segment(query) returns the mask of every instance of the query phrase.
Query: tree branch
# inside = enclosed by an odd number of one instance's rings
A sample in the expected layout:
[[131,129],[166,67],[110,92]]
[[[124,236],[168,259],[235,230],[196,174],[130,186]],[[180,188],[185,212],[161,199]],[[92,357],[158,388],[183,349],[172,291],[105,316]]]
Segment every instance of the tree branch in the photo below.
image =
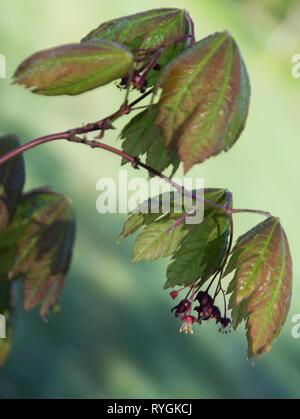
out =
[[[100,135],[96,138],[101,139],[107,129],[113,129],[112,123],[120,117],[131,112],[134,106],[152,93],[154,89],[151,89],[129,104],[123,104],[120,109],[109,116],[97,122],[87,124],[81,127],[54,134],[41,137],[20,146],[0,156],[0,166],[9,160],[22,153],[39,145],[49,142],[63,139],[72,142],[84,144],[94,148],[100,148],[116,154],[129,161],[134,168],[142,167],[151,173],[159,177],[168,183],[184,195],[186,195],[196,200],[195,195],[154,168],[140,161],[138,157],[133,156],[126,153],[113,147],[96,140],[88,140],[84,134],[95,131],[100,130]],[[225,206],[217,204],[211,201],[201,198],[199,199],[206,204],[223,211],[229,215],[242,212],[255,213],[269,217],[273,216],[269,212],[257,210],[245,209],[233,209],[229,208],[231,200],[231,193],[228,193],[228,199]],[[186,217],[184,216],[180,221],[183,222]],[[192,212],[185,216],[193,215]]]
[[127,106],[122,105],[119,110],[115,112],[109,116],[99,121],[87,124],[81,127],[54,134],[41,137],[37,139],[33,140],[14,149],[0,156],[0,165],[4,164],[4,163],[18,155],[30,149],[42,144],[52,141],[63,139],[74,142],[87,143],[84,141],[77,141],[76,136],[100,130],[100,138],[104,138],[103,137],[105,130],[113,128],[112,123],[120,117],[131,112],[133,107],[153,92],[153,88],[142,95]]

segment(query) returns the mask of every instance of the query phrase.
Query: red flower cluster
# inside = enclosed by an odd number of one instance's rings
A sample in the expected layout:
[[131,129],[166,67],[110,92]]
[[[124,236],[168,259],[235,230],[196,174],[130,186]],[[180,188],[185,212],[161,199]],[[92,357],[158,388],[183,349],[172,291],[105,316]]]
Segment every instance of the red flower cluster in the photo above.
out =
[[[179,319],[185,323],[180,327],[180,331],[188,332],[193,333],[192,326],[194,322],[201,324],[202,321],[207,321],[214,318],[216,319],[216,323],[220,323],[220,331],[225,331],[227,334],[227,329],[230,329],[231,325],[231,320],[224,316],[222,318],[220,310],[214,303],[214,299],[209,295],[207,291],[199,291],[194,299],[194,295],[190,298],[186,298],[180,301],[179,304],[172,308],[170,312],[174,312],[175,317],[178,317],[183,314],[183,316]],[[200,304],[193,309],[198,312],[198,318],[191,315],[192,305],[195,300]],[[170,296],[174,299],[178,296],[179,291],[173,290],[175,291],[170,292]]]

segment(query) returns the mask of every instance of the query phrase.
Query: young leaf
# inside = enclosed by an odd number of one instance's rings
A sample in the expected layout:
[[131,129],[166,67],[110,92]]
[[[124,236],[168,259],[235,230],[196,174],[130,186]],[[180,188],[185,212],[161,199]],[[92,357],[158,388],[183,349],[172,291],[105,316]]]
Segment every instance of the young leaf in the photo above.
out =
[[[24,160],[22,155],[18,155],[4,164],[0,166],[0,232],[3,231],[14,214],[18,202],[23,190],[25,179],[25,175]],[[19,146],[20,142],[17,136],[13,134],[9,134],[0,137],[0,156],[11,150]]]
[[0,366],[2,366],[6,360],[10,352],[13,338],[16,320],[16,307],[15,284],[10,282],[5,282],[0,280],[0,315],[4,316],[5,322],[5,337],[0,335]]
[[199,225],[196,225],[189,229],[189,235],[179,244],[181,245],[173,257],[171,263],[167,269],[167,280],[164,287],[164,289],[178,285],[189,285],[201,277],[202,272],[202,262],[204,254],[211,231],[210,226],[203,222]]
[[135,213],[137,214],[132,214],[124,224],[122,232],[117,239],[117,243],[119,246],[121,238],[124,238],[132,234],[138,230],[144,223],[144,214],[140,213]]
[[144,260],[155,260],[162,256],[165,257],[172,255],[176,250],[180,242],[188,232],[183,230],[181,226],[174,228],[170,234],[168,231],[169,229],[175,221],[175,219],[166,219],[158,220],[148,225],[138,237],[134,247],[134,257],[131,262],[136,262]]
[[[168,192],[165,192],[156,196],[149,198],[138,206],[132,213],[156,213],[154,214],[160,213],[160,215],[170,213],[170,217],[174,212],[180,216],[187,211],[193,210],[190,206],[190,202],[185,202],[183,192],[175,191]],[[215,209],[208,203],[211,202],[223,206],[227,203],[228,190],[217,188],[204,188],[204,197],[205,201],[204,207],[205,215],[207,215]],[[186,191],[189,195],[193,197],[192,204],[195,205],[196,203],[197,190],[190,191]],[[162,208],[167,208],[166,210],[162,210]]]
[[[179,192],[163,193],[156,197],[152,197],[140,205],[129,217],[119,238],[128,236],[145,225],[144,230],[137,238],[134,248],[134,255],[133,262],[149,259],[153,261],[160,257],[173,256],[173,260],[168,269],[167,274],[168,280],[165,285],[165,289],[177,285],[188,285],[198,279],[205,282],[209,277],[222,262],[227,250],[230,227],[228,216],[205,202],[204,209],[204,220],[201,224],[191,225],[182,224],[176,227],[169,233],[170,228],[185,212],[182,197]],[[208,189],[203,190],[205,199],[223,206],[227,203],[227,191],[222,189]],[[162,207],[169,207],[169,212],[162,211]],[[156,213],[146,213],[151,210]]]
[[246,319],[249,357],[255,356],[259,358],[264,352],[270,350],[272,342],[278,335],[286,319],[290,305],[292,276],[292,263],[287,238],[278,218],[270,217],[239,238],[234,248],[224,276],[235,270],[235,275],[228,288],[228,293],[232,293],[230,300],[230,307],[232,311],[233,325],[235,329],[242,320]]
[[75,217],[73,207],[69,198],[63,195],[53,192],[41,190],[35,190],[23,196],[20,202],[14,219],[10,226],[11,232],[18,232],[17,244],[17,251],[13,266],[10,272],[11,279],[22,275],[24,279],[24,309],[29,310],[41,304],[40,314],[44,317],[57,302],[61,293],[71,260],[75,236]]
[[[101,40],[119,42],[125,45],[131,50],[135,50],[149,48],[155,48],[171,40],[179,38],[189,34],[191,29],[186,10],[170,8],[164,8],[160,9],[156,9],[116,19],[103,23],[99,27],[88,34],[81,42],[88,42],[97,40]],[[188,39],[183,39],[183,41],[172,44],[165,48],[159,58],[159,62],[162,68],[172,59],[180,54],[183,49],[188,44]],[[147,76],[149,86],[158,79],[159,75],[156,71],[151,70]],[[150,53],[149,58],[152,58]]]
[[[189,285],[200,278],[203,284],[209,277],[221,264],[225,256],[227,249],[230,230],[230,225],[229,218],[219,210],[206,203],[204,204],[204,219],[201,224],[191,225],[186,225],[185,228],[189,232],[180,244],[177,251],[172,257],[172,261],[167,270],[167,280],[164,287],[166,288],[173,287],[177,285]],[[204,189],[204,199],[224,207],[227,202],[227,191],[223,189],[211,188]]]
[[157,125],[163,129],[167,145],[179,149],[179,154],[184,164],[184,169],[186,173],[193,165],[230,148],[238,138],[245,124],[247,115],[250,95],[250,87],[246,68],[236,43],[228,32],[214,34],[195,44],[168,65],[159,83],[163,89],[158,108]]
[[198,279],[203,283],[210,277],[221,264],[225,256],[227,250],[230,227],[228,216],[217,209],[213,209],[204,215],[203,223],[194,225],[186,225],[185,228],[188,232],[181,242],[178,249],[172,258],[172,262],[167,269],[167,280],[165,284],[165,288],[173,287],[177,285],[190,285]]
[[[173,164],[173,170],[172,175],[175,173],[178,167],[180,160],[177,154],[176,150],[168,150],[165,145],[165,141],[162,130],[155,125],[155,120],[157,116],[157,105],[153,105],[153,106],[133,117],[127,125],[123,129],[120,136],[124,140],[122,144],[122,150],[127,153],[139,157],[146,153],[146,163],[161,172],[166,169],[169,165]],[[127,163],[124,159],[124,164]],[[149,177],[153,176],[151,173]]]
[[106,84],[114,80],[123,76],[128,72],[133,63],[133,56],[126,46],[110,42],[100,41],[87,44],[71,44],[49,49],[35,53],[23,62],[19,66],[14,75],[14,82],[29,88],[33,88],[32,92],[44,95],[76,95]]
[[[150,167],[154,167],[157,171],[162,172],[172,164],[172,171],[169,177],[172,178],[176,172],[180,164],[180,159],[178,155],[177,150],[171,150],[171,151],[166,148],[164,139],[161,134],[161,136],[155,136],[153,141],[151,145],[146,153],[146,164],[150,166]],[[150,172],[149,175],[150,178],[156,176]]]
[[[161,132],[159,128],[156,127],[154,122],[157,114],[157,110],[155,106],[152,107],[138,114],[132,118],[129,122],[123,129],[119,137],[124,140],[122,143],[122,150],[127,153],[138,157],[144,154],[149,148],[152,144],[152,142],[161,136]],[[126,160],[124,163],[128,161]]]

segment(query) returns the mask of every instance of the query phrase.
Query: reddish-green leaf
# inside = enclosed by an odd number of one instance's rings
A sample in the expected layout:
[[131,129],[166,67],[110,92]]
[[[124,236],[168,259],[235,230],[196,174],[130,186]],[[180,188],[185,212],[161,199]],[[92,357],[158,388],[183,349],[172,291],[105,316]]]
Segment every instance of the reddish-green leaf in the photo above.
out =
[[278,218],[270,217],[239,238],[232,253],[225,275],[235,270],[235,275],[227,291],[232,294],[229,302],[232,309],[233,324],[235,328],[245,318],[248,332],[249,357],[255,356],[259,358],[264,352],[270,350],[272,342],[278,335],[287,317],[291,296],[292,270],[292,263],[287,238]]
[[17,249],[13,267],[10,271],[10,277],[15,278],[21,275],[24,279],[24,308],[29,310],[41,304],[40,314],[44,317],[57,302],[61,293],[71,260],[75,235],[75,217],[72,204],[69,198],[57,193],[41,189],[33,191],[23,196],[20,202],[9,233],[17,235],[16,245]]
[[229,149],[238,138],[244,126],[247,116],[250,94],[250,87],[247,72],[237,44],[228,32],[215,34],[195,44],[168,65],[162,77],[160,84],[163,90],[159,103],[159,109],[156,124],[164,130],[167,145],[174,148],[178,148],[186,172],[195,164],[203,161],[207,158]]
[[[18,155],[4,164],[0,165],[0,233],[5,228],[12,217],[14,213],[22,192],[25,180],[24,160],[22,155]],[[20,142],[17,136],[13,134],[8,134],[0,137],[0,156],[11,150],[19,146]]]
[[[154,48],[163,44],[171,40],[179,38],[190,33],[190,21],[185,10],[170,8],[164,8],[160,9],[156,9],[116,19],[103,23],[99,27],[88,34],[81,42],[88,42],[97,40],[101,40],[119,42],[126,45],[132,50],[150,48]],[[170,45],[165,49],[159,58],[159,62],[163,68],[171,59],[179,55],[189,41],[186,39],[181,42]],[[158,73],[152,70],[147,76],[149,85],[154,83],[158,77]],[[153,53],[148,55],[150,59]]]
[[100,41],[86,44],[71,44],[57,47],[35,53],[23,62],[19,66],[14,75],[14,82],[29,88],[33,88],[32,92],[44,95],[76,95],[106,84],[116,79],[121,77],[128,72],[133,63],[133,56],[126,46],[110,42]]

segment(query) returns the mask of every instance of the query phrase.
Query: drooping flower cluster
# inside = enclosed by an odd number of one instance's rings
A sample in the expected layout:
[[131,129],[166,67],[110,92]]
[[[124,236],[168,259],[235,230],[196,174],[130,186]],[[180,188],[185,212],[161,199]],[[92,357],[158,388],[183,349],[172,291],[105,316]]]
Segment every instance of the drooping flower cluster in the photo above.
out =
[[[190,298],[187,297],[181,300],[176,306],[171,309],[171,312],[174,313],[175,317],[179,317],[181,315],[180,319],[183,323],[180,329],[180,332],[184,331],[186,333],[193,333],[192,326],[194,322],[201,324],[202,321],[207,321],[214,318],[216,321],[216,323],[220,323],[219,331],[227,333],[231,328],[231,320],[225,315],[222,317],[220,310],[214,303],[214,299],[209,295],[207,291],[200,291],[195,295],[194,291]],[[193,309],[199,313],[197,317],[191,315],[192,307],[194,302],[196,302],[196,307]],[[169,294],[174,299],[178,297],[179,291],[174,290]],[[225,310],[226,313],[226,307]]]

